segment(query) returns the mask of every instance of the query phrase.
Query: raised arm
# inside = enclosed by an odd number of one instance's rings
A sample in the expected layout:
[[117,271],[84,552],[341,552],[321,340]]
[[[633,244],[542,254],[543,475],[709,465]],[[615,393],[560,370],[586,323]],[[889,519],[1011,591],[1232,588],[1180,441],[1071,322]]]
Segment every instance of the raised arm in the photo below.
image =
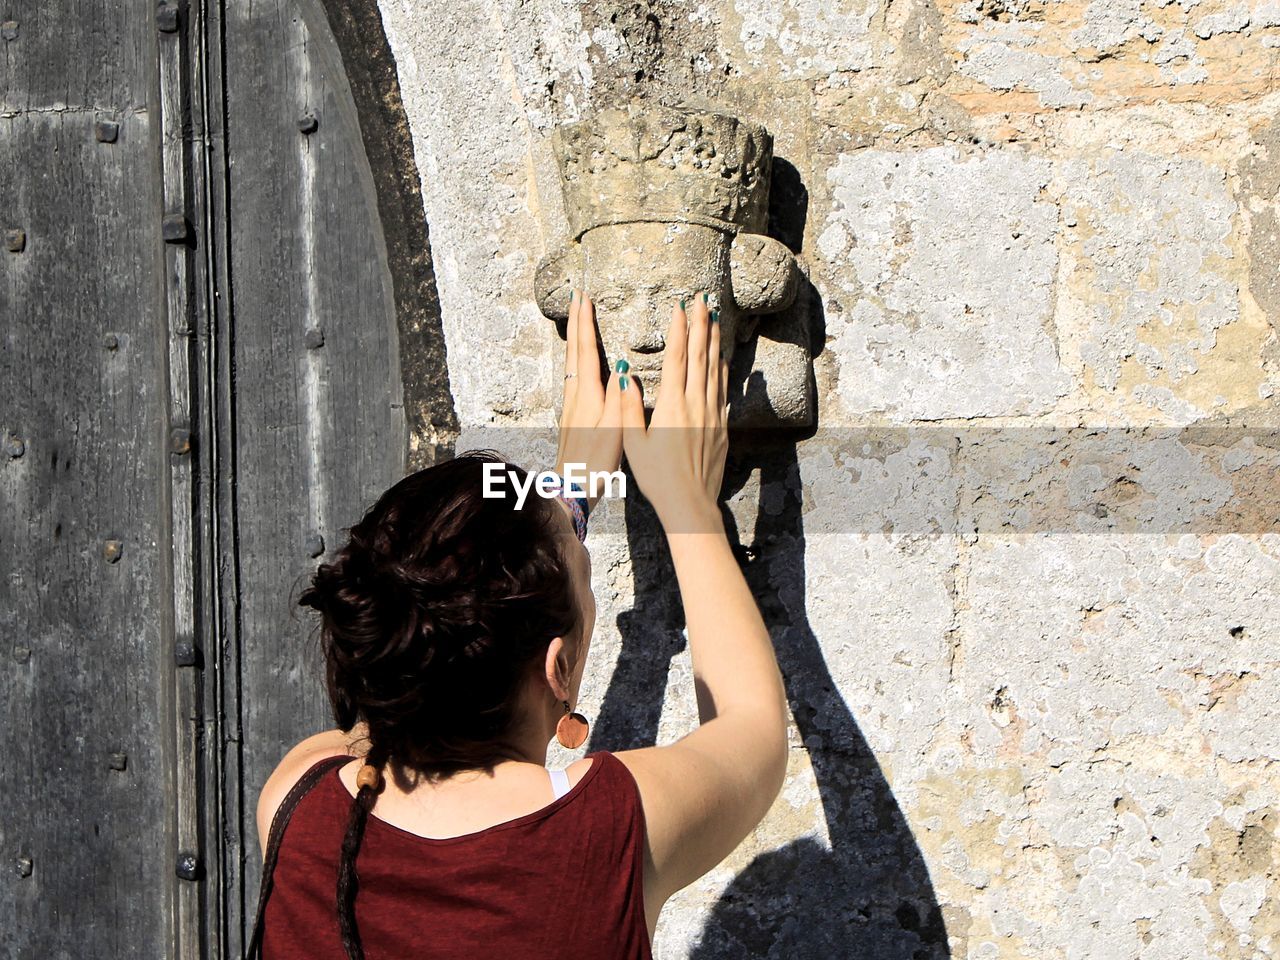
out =
[[671,550],[686,617],[700,726],[672,745],[619,752],[639,784],[647,825],[646,903],[651,919],[669,896],[715,867],[736,848],[763,818],[781,788],[786,768],[788,714],[784,687],[769,634],[727,540],[717,503],[727,449],[727,365],[720,355],[720,330],[700,296],[689,309],[673,309],[658,397],[647,428],[639,389],[622,390],[623,444],[634,477],[658,514]]

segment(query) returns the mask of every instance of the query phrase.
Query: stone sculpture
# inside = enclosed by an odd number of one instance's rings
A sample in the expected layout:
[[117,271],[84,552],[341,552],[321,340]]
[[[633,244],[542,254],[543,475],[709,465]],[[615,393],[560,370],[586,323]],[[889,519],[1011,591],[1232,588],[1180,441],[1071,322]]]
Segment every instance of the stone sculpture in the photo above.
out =
[[[762,125],[700,109],[635,103],[624,108],[610,108],[557,130],[552,142],[560,173],[570,233],[565,242],[539,261],[535,279],[537,304],[546,317],[565,321],[572,288],[586,289],[595,301],[607,363],[624,356],[651,387],[656,387],[672,303],[699,290],[709,291],[711,308],[719,311],[724,355],[731,363],[730,424],[735,427],[808,426],[815,416],[808,332],[794,314],[782,314],[795,302],[800,272],[794,255],[786,246],[765,235],[773,140]],[[657,390],[649,389],[645,401],[651,404]]]

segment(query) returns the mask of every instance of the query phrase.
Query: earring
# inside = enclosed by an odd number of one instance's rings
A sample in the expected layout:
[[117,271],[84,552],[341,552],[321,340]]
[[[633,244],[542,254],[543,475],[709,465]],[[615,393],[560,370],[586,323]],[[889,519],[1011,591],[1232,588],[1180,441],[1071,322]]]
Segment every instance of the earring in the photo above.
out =
[[565,715],[561,717],[557,724],[556,735],[558,742],[567,749],[575,749],[579,747],[586,741],[589,728],[588,720],[581,713],[571,712],[569,702],[564,700]]

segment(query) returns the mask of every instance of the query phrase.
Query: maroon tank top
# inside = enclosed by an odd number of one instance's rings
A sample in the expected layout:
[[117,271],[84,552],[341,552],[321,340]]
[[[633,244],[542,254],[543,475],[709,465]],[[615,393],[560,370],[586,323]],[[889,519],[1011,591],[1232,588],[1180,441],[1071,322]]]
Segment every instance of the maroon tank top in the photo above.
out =
[[[444,839],[418,837],[371,814],[357,860],[359,883],[355,912],[366,960],[419,957],[435,960],[475,960],[478,956],[529,960],[653,960],[645,919],[642,876],[645,828],[638,787],[628,768],[608,750],[588,754],[594,762],[567,793],[536,811],[477,832]],[[300,802],[285,830],[263,919],[263,960],[344,960],[336,909],[338,857],[353,799],[339,778],[340,766],[327,773]]]

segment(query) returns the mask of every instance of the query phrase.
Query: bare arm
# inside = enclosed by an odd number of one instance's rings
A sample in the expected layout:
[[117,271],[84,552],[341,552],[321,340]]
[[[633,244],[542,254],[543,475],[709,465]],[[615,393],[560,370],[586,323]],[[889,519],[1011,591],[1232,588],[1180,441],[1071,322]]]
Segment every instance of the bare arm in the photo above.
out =
[[637,480],[659,514],[671,551],[685,612],[701,726],[672,745],[619,752],[639,783],[647,824],[649,859],[646,865],[646,899],[651,914],[672,893],[701,876],[729,855],[762,819],[781,788],[786,766],[787,707],[784,687],[769,634],[727,540],[716,502],[721,483],[727,442],[725,394],[728,368],[720,355],[719,325],[709,322],[706,306],[698,301],[689,312],[675,310],[667,340],[661,389],[648,429],[638,391],[622,391],[624,447]]
[[688,631],[700,719],[703,724],[718,716],[739,712],[772,722],[785,740],[788,713],[784,688],[773,645],[753,597],[722,529],[718,534],[678,533],[667,535],[682,597]]

